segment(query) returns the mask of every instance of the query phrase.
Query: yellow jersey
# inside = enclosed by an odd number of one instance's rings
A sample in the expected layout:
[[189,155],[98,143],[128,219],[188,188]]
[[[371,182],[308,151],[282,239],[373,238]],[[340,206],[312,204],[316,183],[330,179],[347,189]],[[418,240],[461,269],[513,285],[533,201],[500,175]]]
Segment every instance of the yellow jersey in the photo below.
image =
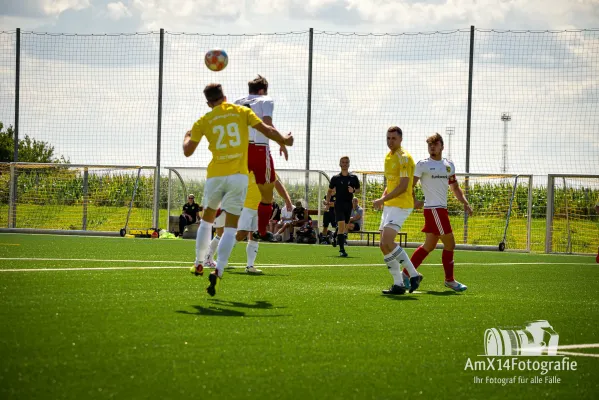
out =
[[412,187],[415,167],[414,161],[411,155],[404,149],[400,147],[396,152],[389,152],[386,157],[384,171],[387,182],[387,193],[391,193],[399,184],[401,178],[408,177],[409,179],[407,190],[400,195],[390,200],[385,201],[384,205],[402,208],[413,208],[414,206],[412,191]]
[[253,210],[257,210],[261,199],[261,193],[257,185],[254,173],[250,171],[249,178],[248,189],[244,205],[244,208],[252,209]]
[[248,174],[248,161],[249,127],[254,127],[262,121],[250,108],[224,102],[196,121],[191,130],[191,140],[198,143],[204,135],[209,143],[209,149],[212,154],[212,159],[207,168],[207,178],[232,175],[237,173]]

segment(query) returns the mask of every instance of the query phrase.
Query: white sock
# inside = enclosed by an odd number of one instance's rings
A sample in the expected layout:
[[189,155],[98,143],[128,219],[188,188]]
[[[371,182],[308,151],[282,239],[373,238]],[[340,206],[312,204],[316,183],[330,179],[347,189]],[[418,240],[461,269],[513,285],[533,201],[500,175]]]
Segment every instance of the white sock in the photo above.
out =
[[196,255],[195,264],[201,263],[204,261],[206,252],[209,246],[209,242],[212,234],[212,229],[213,223],[209,223],[204,220],[202,220],[199,227],[197,231],[196,242]]
[[214,259],[214,255],[218,246],[219,242],[221,238],[217,235],[216,234],[210,243],[208,251],[206,255],[206,260],[210,260],[213,261]]
[[390,254],[402,265],[404,266],[408,273],[410,277],[415,277],[419,275],[412,263],[406,252],[398,245]]
[[247,266],[254,266],[254,263],[256,259],[258,251],[259,243],[255,241],[248,240],[247,247],[246,246],[247,262]]
[[385,262],[387,265],[389,271],[393,277],[394,285],[404,286],[400,263],[397,261],[392,252],[384,257]]
[[218,276],[222,277],[223,272],[228,263],[229,258],[233,248],[236,242],[236,228],[229,227],[225,227],[224,232],[220,240],[217,250],[217,263],[216,268]]

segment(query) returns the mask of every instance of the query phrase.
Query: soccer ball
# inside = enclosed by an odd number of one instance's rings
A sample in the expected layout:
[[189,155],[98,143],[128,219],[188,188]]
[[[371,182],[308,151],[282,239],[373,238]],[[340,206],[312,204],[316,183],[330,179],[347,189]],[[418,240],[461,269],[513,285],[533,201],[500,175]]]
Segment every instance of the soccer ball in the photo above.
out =
[[228,62],[228,57],[227,53],[223,50],[218,49],[214,49],[209,51],[205,54],[205,65],[212,71],[216,72],[221,71],[227,66]]

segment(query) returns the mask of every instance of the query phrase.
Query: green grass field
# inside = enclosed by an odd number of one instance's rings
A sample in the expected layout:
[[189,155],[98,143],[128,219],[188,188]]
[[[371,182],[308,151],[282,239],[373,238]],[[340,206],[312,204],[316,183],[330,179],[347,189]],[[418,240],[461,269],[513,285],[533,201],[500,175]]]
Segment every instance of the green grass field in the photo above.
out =
[[[377,247],[349,247],[350,258],[340,260],[331,246],[272,244],[261,245],[258,261],[265,274],[257,277],[244,274],[245,245],[237,245],[230,261],[238,268],[227,270],[214,299],[206,295],[207,277],[195,278],[188,272],[194,253],[194,241],[0,234],[0,399],[46,398],[83,399],[93,398],[212,399],[347,399],[456,398],[460,399],[515,398],[599,398],[599,348],[567,350],[585,355],[570,355],[569,361],[577,361],[577,371],[491,371],[464,370],[468,359],[484,362],[484,335],[486,328],[523,329],[528,321],[548,320],[559,335],[560,345],[599,344],[599,267],[592,256],[572,256],[456,251],[456,278],[469,286],[468,292],[457,294],[445,288],[439,250],[429,256],[420,270],[426,277],[417,294],[391,297],[380,294],[392,282]],[[528,378],[528,383],[484,383],[487,378]],[[560,383],[529,383],[536,377],[557,376]],[[541,358],[545,360],[562,360],[562,356]],[[475,377],[483,378],[483,383],[474,383]]]

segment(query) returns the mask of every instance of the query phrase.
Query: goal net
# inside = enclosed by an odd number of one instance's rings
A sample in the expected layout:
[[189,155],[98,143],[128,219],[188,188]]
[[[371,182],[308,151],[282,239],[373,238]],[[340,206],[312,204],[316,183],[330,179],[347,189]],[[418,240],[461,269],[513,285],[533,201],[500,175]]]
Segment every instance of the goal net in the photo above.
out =
[[150,228],[152,224],[154,177],[154,167],[112,166],[102,166],[58,164],[1,163],[0,168],[0,226],[6,228],[19,228],[43,230],[61,230],[106,231],[117,232],[126,225],[129,215],[129,227]]
[[[531,195],[531,176],[523,175],[456,174],[460,185],[473,209],[473,217],[466,216],[462,206],[449,191],[448,196],[448,210],[456,243],[473,247],[481,247],[485,249],[495,249],[530,250],[532,240],[531,233],[531,203],[529,199]],[[376,172],[354,172],[362,181],[361,204],[364,210],[364,231],[378,231],[382,212],[372,208],[373,201],[381,196],[386,185],[384,174]],[[423,210],[415,210],[402,226],[402,232],[408,233],[408,242],[423,243],[426,235],[420,231],[424,224]],[[416,186],[416,198],[424,200],[420,185]],[[359,234],[351,234],[350,238],[359,238]]]
[[548,175],[547,197],[546,252],[563,253],[595,253],[599,244],[599,216],[594,208],[599,201],[599,175]]

